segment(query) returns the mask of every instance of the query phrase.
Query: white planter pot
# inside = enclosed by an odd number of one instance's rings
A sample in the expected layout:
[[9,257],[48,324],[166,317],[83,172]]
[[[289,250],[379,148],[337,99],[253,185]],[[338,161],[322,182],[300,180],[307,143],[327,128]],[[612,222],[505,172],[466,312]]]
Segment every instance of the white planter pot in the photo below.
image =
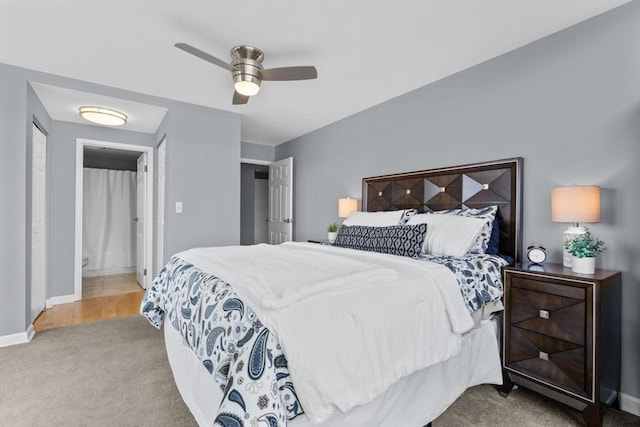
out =
[[328,238],[329,242],[333,243],[335,241],[337,234],[337,232],[328,232]]
[[580,258],[573,256],[572,259],[572,268],[573,272],[577,273],[588,274],[594,274],[595,272],[596,257],[590,257]]

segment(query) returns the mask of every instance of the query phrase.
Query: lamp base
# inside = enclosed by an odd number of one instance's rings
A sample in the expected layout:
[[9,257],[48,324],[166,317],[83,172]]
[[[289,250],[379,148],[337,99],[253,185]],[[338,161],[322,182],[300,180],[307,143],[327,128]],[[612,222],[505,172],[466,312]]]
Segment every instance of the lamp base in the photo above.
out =
[[562,243],[563,251],[563,267],[572,267],[572,256],[566,248],[566,244],[572,240],[576,236],[585,233],[585,228],[581,227],[572,226],[563,232],[563,239]]

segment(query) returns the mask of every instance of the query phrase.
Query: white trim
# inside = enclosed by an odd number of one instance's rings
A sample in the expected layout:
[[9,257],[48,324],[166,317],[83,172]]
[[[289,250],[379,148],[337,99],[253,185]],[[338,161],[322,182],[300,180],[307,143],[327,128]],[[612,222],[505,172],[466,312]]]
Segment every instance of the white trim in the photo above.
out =
[[154,268],[153,259],[153,237],[154,211],[153,207],[154,173],[154,148],[152,147],[105,141],[76,138],[76,147],[75,222],[74,280],[74,295],[76,301],[82,299],[82,222],[83,182],[83,168],[84,146],[102,147],[147,153],[147,170],[146,219],[146,243],[147,247],[145,265],[147,272],[142,285],[145,289],[151,283]]
[[[157,231],[156,242],[156,274],[164,267],[164,252],[166,231],[166,169],[167,139],[165,135],[157,147],[157,160],[158,170],[156,178],[158,199],[157,200],[156,233]],[[161,162],[163,166],[162,177],[160,168]]]
[[269,165],[274,162],[272,161],[261,160],[255,159],[241,158],[240,161],[242,163],[252,164],[261,165]]
[[77,299],[75,294],[69,294],[71,295],[66,295],[50,297],[48,301],[49,304],[51,304],[51,307],[56,305],[70,303],[80,300],[79,299],[78,297]]
[[620,393],[619,396],[620,410],[633,414],[640,417],[640,398],[628,395],[624,393]]
[[50,298],[48,298],[47,300],[46,298],[45,305],[45,309],[49,309],[49,308],[53,307],[53,304]]
[[26,331],[27,339],[30,342],[35,334],[35,331],[32,323],[31,325],[29,325]]
[[29,325],[26,331],[10,335],[0,336],[0,348],[14,345],[27,343],[30,342],[33,337],[35,332],[34,333],[33,325]]

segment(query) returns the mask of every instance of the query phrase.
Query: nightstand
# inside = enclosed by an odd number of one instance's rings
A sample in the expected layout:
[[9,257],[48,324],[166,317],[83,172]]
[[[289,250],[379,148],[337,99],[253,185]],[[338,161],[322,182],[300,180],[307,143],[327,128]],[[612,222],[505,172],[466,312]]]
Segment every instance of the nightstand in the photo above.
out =
[[586,426],[602,426],[602,405],[611,405],[618,397],[620,381],[621,272],[597,269],[594,275],[574,274],[571,269],[555,264],[544,264],[545,271],[532,271],[522,266],[504,268],[503,365],[504,384],[501,391],[507,395],[512,389],[512,381],[545,394],[581,410]]
[[310,243],[315,243],[325,245],[330,245],[334,244],[327,239],[311,239],[307,241]]

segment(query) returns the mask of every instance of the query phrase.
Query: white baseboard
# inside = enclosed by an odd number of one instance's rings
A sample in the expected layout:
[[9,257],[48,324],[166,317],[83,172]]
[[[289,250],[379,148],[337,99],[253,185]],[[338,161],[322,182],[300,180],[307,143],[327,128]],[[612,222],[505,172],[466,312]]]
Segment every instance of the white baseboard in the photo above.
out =
[[25,332],[2,336],[0,336],[0,348],[19,344],[28,343],[32,338],[35,332],[34,333],[33,325],[29,325],[29,326]]
[[620,409],[624,411],[635,415],[640,416],[640,398],[628,395],[624,393],[620,393],[619,397]]
[[49,298],[49,303],[53,306],[60,304],[70,303],[76,301],[75,294],[69,295],[57,296]]
[[51,299],[46,299],[45,304],[45,309],[47,309],[53,307],[53,302],[52,304]]

